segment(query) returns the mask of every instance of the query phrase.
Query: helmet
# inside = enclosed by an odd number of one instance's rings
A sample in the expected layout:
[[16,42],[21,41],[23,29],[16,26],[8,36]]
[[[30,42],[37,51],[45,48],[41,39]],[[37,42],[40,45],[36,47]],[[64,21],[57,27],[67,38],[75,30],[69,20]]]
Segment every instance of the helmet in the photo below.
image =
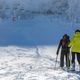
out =
[[67,37],[69,35],[65,34],[64,33],[63,37]]
[[65,35],[64,33],[63,38],[68,38],[69,40],[69,37],[66,33]]
[[76,34],[76,32],[80,32],[80,30],[78,28],[75,32]]

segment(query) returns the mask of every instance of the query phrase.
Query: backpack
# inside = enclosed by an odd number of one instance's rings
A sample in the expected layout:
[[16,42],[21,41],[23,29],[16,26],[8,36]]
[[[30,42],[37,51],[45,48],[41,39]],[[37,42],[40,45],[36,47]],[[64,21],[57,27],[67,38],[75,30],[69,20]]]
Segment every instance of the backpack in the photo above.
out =
[[64,38],[66,39],[63,38],[61,41],[62,48],[63,47],[68,47],[69,41],[70,43],[69,37]]
[[62,39],[62,46],[64,46],[62,47],[67,46],[68,42],[68,40],[66,39]]

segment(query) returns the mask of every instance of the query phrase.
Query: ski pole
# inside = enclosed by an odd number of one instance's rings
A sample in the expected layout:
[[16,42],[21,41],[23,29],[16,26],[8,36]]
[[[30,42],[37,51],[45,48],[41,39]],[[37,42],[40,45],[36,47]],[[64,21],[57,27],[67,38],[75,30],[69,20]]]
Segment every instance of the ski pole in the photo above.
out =
[[55,70],[56,68],[56,67],[58,55],[56,57],[55,66]]

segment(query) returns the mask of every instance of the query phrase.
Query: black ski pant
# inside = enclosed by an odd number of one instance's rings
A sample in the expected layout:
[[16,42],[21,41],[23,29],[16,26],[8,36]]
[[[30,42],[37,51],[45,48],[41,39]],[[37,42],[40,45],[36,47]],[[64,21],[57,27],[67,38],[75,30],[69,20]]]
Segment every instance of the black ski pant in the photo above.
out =
[[70,66],[69,53],[69,51],[63,50],[61,50],[60,63],[60,67],[64,67],[64,57],[66,62],[66,67],[69,68]]
[[75,54],[77,56],[77,60],[80,65],[80,53],[74,52],[72,52],[72,65],[74,63],[75,65]]

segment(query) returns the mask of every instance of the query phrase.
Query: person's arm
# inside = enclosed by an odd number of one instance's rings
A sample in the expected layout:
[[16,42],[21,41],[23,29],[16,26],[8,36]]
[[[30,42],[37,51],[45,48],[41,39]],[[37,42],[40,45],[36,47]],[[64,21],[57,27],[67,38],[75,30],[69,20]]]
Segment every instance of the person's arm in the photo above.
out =
[[59,52],[61,45],[62,40],[60,40],[57,51],[56,55],[57,54],[58,56]]
[[70,41],[68,45],[68,47],[71,47],[72,45],[72,41]]
[[71,47],[74,43],[74,36],[75,38],[74,34],[68,45],[68,47]]

